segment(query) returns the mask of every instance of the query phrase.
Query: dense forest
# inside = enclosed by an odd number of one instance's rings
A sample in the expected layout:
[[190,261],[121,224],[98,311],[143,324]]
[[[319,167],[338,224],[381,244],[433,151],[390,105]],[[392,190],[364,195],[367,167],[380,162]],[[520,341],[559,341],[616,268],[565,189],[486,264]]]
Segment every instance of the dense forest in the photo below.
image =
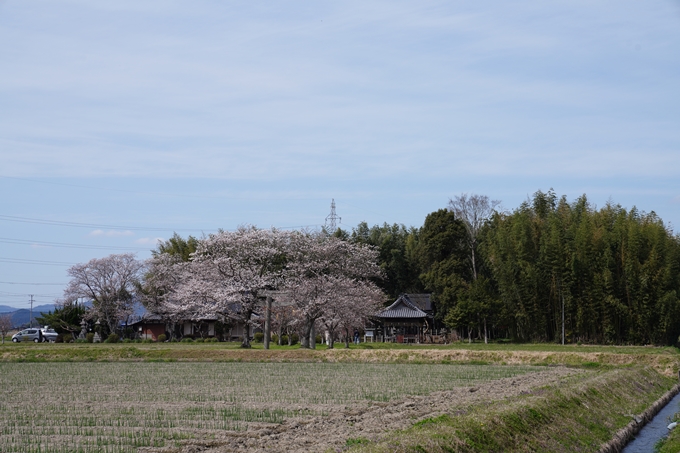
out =
[[378,284],[393,298],[404,292],[431,292],[437,301],[437,321],[467,338],[561,342],[563,325],[566,342],[625,344],[676,344],[680,333],[680,241],[655,213],[645,213],[609,203],[600,209],[594,209],[585,195],[572,202],[551,192],[539,192],[512,212],[495,209],[498,204],[480,196],[453,198],[447,208],[429,214],[420,228],[384,224],[371,227],[362,222],[351,232],[337,230],[335,236],[377,247],[381,266],[387,276]]

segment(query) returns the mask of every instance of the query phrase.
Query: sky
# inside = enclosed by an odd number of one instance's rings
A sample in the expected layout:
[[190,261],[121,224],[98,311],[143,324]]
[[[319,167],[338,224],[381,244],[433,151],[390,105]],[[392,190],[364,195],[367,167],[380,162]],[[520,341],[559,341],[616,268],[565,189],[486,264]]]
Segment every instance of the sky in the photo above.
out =
[[68,266],[115,253],[134,253],[146,260],[158,240],[177,234],[198,236],[249,224],[265,228],[321,228],[334,199],[340,227],[351,231],[359,222],[421,226],[428,213],[446,207],[450,198],[463,193],[488,195],[510,211],[540,189],[572,200],[585,193],[595,208],[610,202],[657,214],[677,233],[680,215],[680,2],[667,0],[421,1],[178,1],[0,0],[0,304],[21,308],[54,302],[68,282]]

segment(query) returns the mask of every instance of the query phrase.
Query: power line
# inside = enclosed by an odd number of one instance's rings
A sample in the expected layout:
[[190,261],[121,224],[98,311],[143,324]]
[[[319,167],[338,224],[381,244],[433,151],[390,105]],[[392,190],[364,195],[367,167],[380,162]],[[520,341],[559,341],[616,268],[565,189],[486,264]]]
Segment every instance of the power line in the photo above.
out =
[[[195,232],[199,230],[204,231],[217,231],[217,229],[211,230],[206,230],[199,228],[166,228],[150,227],[128,226],[100,224],[95,224],[72,222],[59,221],[44,219],[40,219],[14,216],[0,215],[0,221],[6,221],[26,223],[83,228],[107,229],[112,230],[144,231],[181,232]],[[291,229],[322,226],[319,224],[312,224],[308,225],[287,226],[279,227],[274,227],[281,229]],[[222,229],[226,231],[232,231],[227,229]]]
[[76,263],[69,263],[56,261],[36,260],[25,259],[13,258],[0,257],[0,262],[14,263],[19,264],[35,264],[42,265],[65,266],[74,266]]
[[[21,297],[21,298],[31,295],[28,293],[12,293],[1,291],[0,292],[0,297],[3,298],[11,297],[12,298],[17,298]],[[35,297],[48,298],[60,297],[60,295],[52,294],[37,294],[33,293]]]
[[63,286],[67,284],[68,283],[45,283],[23,282],[12,282],[0,281],[0,284],[19,285],[28,285],[32,286],[36,285],[43,286]]
[[12,177],[8,176],[0,175],[0,178],[9,179],[46,184],[61,186],[80,188],[122,193],[126,193],[138,195],[148,195],[170,197],[176,198],[177,197],[200,199],[214,199],[218,200],[229,199],[248,199],[247,197],[221,196],[193,195],[182,193],[147,192],[143,191],[137,191],[122,189],[108,188],[67,183],[61,183],[49,181],[44,181],[25,178]]
[[82,228],[111,229],[109,230],[150,231],[162,231],[166,232],[171,231],[195,231],[198,229],[184,229],[162,228],[146,227],[126,226],[114,225],[92,224],[84,223],[59,221],[12,216],[0,215],[0,220],[16,222],[29,223],[48,225],[73,227]]
[[114,246],[93,245],[52,242],[38,241],[4,238],[0,238],[0,243],[4,243],[34,245],[41,245],[51,247],[73,248],[92,249],[113,250],[111,249],[122,250],[134,250],[143,251],[150,250],[146,247],[136,247]]

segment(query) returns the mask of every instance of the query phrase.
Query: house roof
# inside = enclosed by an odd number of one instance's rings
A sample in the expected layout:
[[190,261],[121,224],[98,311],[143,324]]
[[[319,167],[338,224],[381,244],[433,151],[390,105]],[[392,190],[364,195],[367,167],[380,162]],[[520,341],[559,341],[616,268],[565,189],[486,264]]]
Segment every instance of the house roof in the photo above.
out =
[[429,315],[415,304],[408,295],[402,294],[394,303],[377,314],[376,315],[377,318],[422,318],[430,317]]

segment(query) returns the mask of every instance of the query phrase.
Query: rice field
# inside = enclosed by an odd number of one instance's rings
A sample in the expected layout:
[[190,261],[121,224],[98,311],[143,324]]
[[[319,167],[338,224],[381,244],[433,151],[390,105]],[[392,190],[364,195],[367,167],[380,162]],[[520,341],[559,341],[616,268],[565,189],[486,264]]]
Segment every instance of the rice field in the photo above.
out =
[[407,397],[478,384],[544,369],[539,367],[479,365],[347,363],[239,363],[183,362],[167,363],[139,362],[56,362],[52,363],[0,363],[0,451],[4,453],[135,452],[142,447],[175,447],[190,439],[210,440],[227,432],[252,430],[310,416],[323,417],[334,411],[360,403],[375,402],[384,403]]

